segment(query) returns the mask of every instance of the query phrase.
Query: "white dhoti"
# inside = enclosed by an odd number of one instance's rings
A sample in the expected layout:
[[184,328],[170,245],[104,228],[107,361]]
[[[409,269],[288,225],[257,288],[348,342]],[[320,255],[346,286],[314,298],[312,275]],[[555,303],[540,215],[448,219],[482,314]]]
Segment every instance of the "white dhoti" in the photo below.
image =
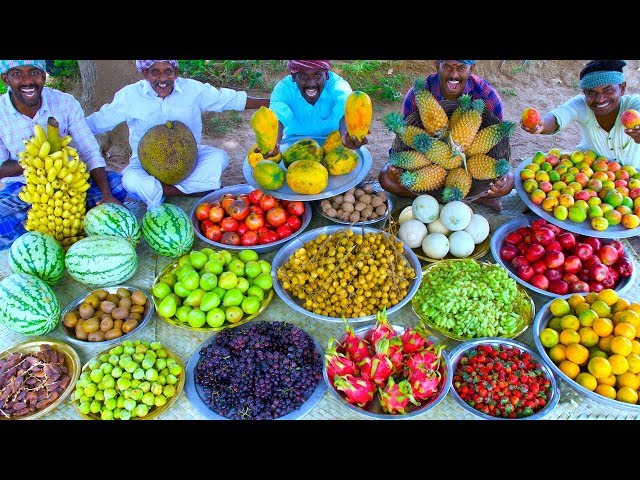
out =
[[[208,145],[198,145],[198,155],[195,168],[190,175],[175,186],[178,190],[186,194],[215,190],[221,187],[221,173],[229,165],[229,157],[227,151]],[[162,204],[164,199],[162,185],[160,181],[148,173],[141,165],[139,160],[136,156],[131,158],[130,163],[122,172],[122,183],[130,197],[146,202],[148,210]]]

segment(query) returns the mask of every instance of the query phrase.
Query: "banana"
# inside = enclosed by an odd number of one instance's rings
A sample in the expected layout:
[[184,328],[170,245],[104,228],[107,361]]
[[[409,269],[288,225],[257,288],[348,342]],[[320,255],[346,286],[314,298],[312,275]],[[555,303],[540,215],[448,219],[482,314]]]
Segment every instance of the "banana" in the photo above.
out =
[[91,185],[88,183],[86,183],[86,184],[75,190],[80,193],[85,192],[89,189]]
[[36,171],[36,175],[40,177],[45,177],[46,179],[46,173],[44,168],[37,168]]
[[50,157],[54,160],[56,160],[60,158],[63,158],[64,152],[61,150],[60,150],[50,154]]
[[63,196],[63,192],[60,190],[55,190],[53,194],[53,198],[56,200],[61,199]]
[[58,173],[62,168],[63,166],[63,161],[61,157],[60,159],[54,160],[53,168],[55,168]]
[[78,156],[78,152],[75,148],[68,145],[65,148],[67,154],[73,157],[77,157]]
[[33,203],[39,203],[40,199],[40,194],[36,192],[32,192],[30,196],[32,204]]
[[34,174],[27,174],[26,179],[28,183],[36,185],[39,183],[37,176]]
[[36,167],[31,166],[27,166],[24,170],[24,174],[27,176],[32,175],[36,175],[37,177],[37,169],[34,168]]
[[86,173],[86,167],[87,169],[86,163],[82,162],[81,161],[76,171],[82,173]]
[[32,203],[32,201],[31,196],[29,192],[26,192],[20,191],[18,194],[19,199],[26,203]]
[[52,168],[54,163],[54,159],[49,155],[50,156],[45,157],[44,162],[44,167],[47,172]]
[[45,164],[44,160],[38,157],[33,157],[33,159],[29,163],[38,169],[45,169]]
[[68,175],[68,167],[62,167],[58,173],[57,177],[58,179],[62,179]]
[[51,184],[52,183],[48,183],[46,184],[45,185],[45,193],[50,196],[53,196],[54,192],[54,190]]
[[59,189],[63,191],[66,191],[68,187],[68,185],[67,184],[63,182],[59,182]]
[[34,184],[30,182],[26,184],[27,192],[28,190],[31,194],[32,193],[37,191],[35,184]]
[[[68,220],[71,214],[68,210],[64,210],[61,215],[61,217],[65,220]],[[64,220],[63,222],[64,225]]]
[[78,191],[76,189],[72,188],[68,188],[67,191],[68,195],[71,197],[75,197],[77,195]]
[[30,155],[35,156],[39,156],[40,148],[41,147],[37,147],[33,144],[27,141],[25,141],[25,151]]
[[44,184],[38,183],[36,186],[36,192],[40,194],[44,194],[45,193],[45,189]]
[[60,143],[61,147],[65,147],[69,145],[71,143],[72,139],[73,138],[69,135],[66,135],[60,139]]
[[55,190],[58,190],[60,187],[60,182],[56,179],[52,181],[51,184]]
[[53,167],[48,170],[47,177],[48,182],[50,182],[54,188],[57,188],[57,186],[53,185],[53,183],[55,180],[57,176],[58,172],[55,168],[56,167]]
[[48,141],[45,141],[40,148],[38,155],[41,158],[45,158],[49,153],[51,147]]
[[72,159],[68,164],[69,173],[70,172],[75,174],[80,164],[79,160],[75,159]]
[[63,222],[63,234],[64,238],[71,236],[71,230],[68,225],[66,227]]
[[36,123],[34,127],[34,137],[42,144],[47,141],[47,135],[45,129],[40,125]]
[[[68,184],[72,183],[74,179],[74,176],[75,174],[71,172],[69,172],[62,180]],[[67,170],[68,172],[68,169]]]
[[48,195],[45,193],[41,193],[40,198],[40,202],[44,204],[45,203],[47,203],[49,199],[49,195]]

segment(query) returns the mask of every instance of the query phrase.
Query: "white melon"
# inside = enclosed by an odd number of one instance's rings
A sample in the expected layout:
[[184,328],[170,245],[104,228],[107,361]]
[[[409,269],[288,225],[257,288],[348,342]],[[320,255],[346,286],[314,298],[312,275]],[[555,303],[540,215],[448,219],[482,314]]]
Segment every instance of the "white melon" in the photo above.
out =
[[405,207],[400,213],[398,219],[398,223],[401,225],[407,221],[408,220],[415,219],[412,209],[412,205]]
[[420,247],[424,238],[428,233],[426,225],[420,221],[412,218],[401,225],[398,230],[398,237],[404,244],[410,248],[415,248]]
[[450,244],[447,236],[441,233],[430,233],[422,240],[422,250],[429,258],[440,259],[447,255],[449,251]]
[[438,201],[431,195],[424,194],[414,198],[412,205],[414,218],[426,224],[430,223],[437,219],[439,214],[440,208]]
[[452,231],[460,231],[465,229],[471,220],[472,209],[462,201],[451,201],[443,206],[439,217],[445,227]]
[[471,214],[471,219],[464,231],[468,232],[472,237],[475,243],[478,244],[482,242],[489,236],[490,228],[489,224],[486,218],[479,214]]
[[451,233],[451,229],[450,231],[447,227],[445,227],[440,218],[439,218],[434,221],[430,223],[427,226],[429,234],[430,233],[441,233],[447,236]]
[[449,252],[454,256],[460,258],[465,258],[470,256],[473,252],[475,248],[475,244],[472,236],[467,232],[463,230],[455,231],[448,237],[449,243]]

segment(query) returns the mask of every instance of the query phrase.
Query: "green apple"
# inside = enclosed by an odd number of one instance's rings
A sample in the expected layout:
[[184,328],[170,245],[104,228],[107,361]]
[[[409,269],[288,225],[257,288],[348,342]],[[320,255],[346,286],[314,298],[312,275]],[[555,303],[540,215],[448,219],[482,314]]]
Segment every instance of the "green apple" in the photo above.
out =
[[258,260],[258,262],[260,266],[263,273],[270,273],[271,271],[271,264],[268,262],[264,260]]
[[168,284],[162,281],[160,282],[159,282],[155,285],[154,286],[152,290],[153,295],[162,300],[163,299],[171,293],[172,293],[172,287]]
[[238,254],[239,259],[246,263],[250,261],[257,261],[259,257],[256,251],[249,249],[243,249],[245,250],[241,250]]
[[237,323],[243,318],[244,312],[241,307],[233,305],[235,306],[229,306],[225,311],[225,319],[231,323]]
[[191,327],[198,328],[202,327],[206,322],[206,315],[203,311],[198,308],[193,308],[191,312],[190,311],[187,318],[187,322]]
[[258,262],[256,261],[249,261],[245,263],[245,276],[249,278],[253,278],[257,277],[261,272],[262,274],[262,269]]
[[216,307],[207,312],[206,319],[207,324],[212,327],[216,328],[222,326],[226,319],[225,312],[221,309]]
[[205,272],[200,276],[199,287],[208,292],[212,290],[217,286],[218,279],[216,274],[209,272]]
[[194,307],[199,307],[201,302],[202,298],[206,292],[203,289],[197,288],[188,295],[183,302],[183,305],[186,305]]
[[238,258],[236,258],[231,261],[227,266],[227,270],[234,273],[239,277],[243,277],[245,274],[245,265],[243,261]]
[[236,287],[238,282],[238,278],[236,274],[232,272],[228,271],[223,271],[218,278],[218,286],[226,290]]
[[232,260],[232,254],[230,251],[226,250],[222,250],[217,253],[218,260],[219,260],[226,265]]
[[179,281],[174,286],[174,293],[178,296],[182,298],[186,298],[191,293],[192,289],[188,289],[183,283]]
[[175,270],[175,274],[177,281],[182,281],[182,280],[187,273],[191,271],[195,271],[193,267],[191,265],[187,265],[185,266],[179,267]]
[[256,297],[244,297],[243,302],[242,300],[241,306],[242,310],[248,315],[254,314],[259,311],[260,305],[260,300]]
[[183,286],[189,290],[194,290],[198,288],[200,281],[200,277],[197,271],[192,270],[186,274],[180,281],[183,285]]
[[178,265],[179,267],[188,266],[192,266],[191,259],[189,254],[184,254],[178,261]]
[[256,285],[252,285],[246,290],[246,295],[250,297],[254,297],[258,298],[261,303],[265,296],[265,294],[264,290],[260,287]]
[[[165,298],[171,297],[174,298],[177,307],[179,307],[183,305],[183,298],[179,296],[175,293],[172,293]],[[126,351],[126,348],[125,349]]]
[[227,290],[223,288],[218,285],[218,286],[213,289],[212,292],[214,292],[218,294],[221,300],[223,298],[226,293]]
[[217,292],[210,291],[205,293],[200,304],[200,309],[205,312],[207,312],[214,308],[219,306],[221,302],[221,299]]
[[176,311],[177,307],[176,303],[175,298],[169,295],[169,296],[165,297],[158,306],[158,313],[164,317],[169,318],[173,317]]
[[211,255],[218,253],[214,250],[208,247],[206,247],[201,249],[200,248],[200,252],[204,253],[203,254],[207,255],[208,259]]
[[273,287],[273,281],[271,275],[267,273],[262,273],[255,278],[253,283],[261,288],[266,291]]
[[177,277],[175,273],[168,273],[163,275],[160,279],[160,281],[167,284],[172,287],[174,286],[177,281]]
[[239,276],[238,281],[236,288],[240,290],[240,291],[244,293],[249,288],[250,284],[248,279],[244,277],[240,277]]
[[191,264],[194,268],[199,270],[204,267],[208,260],[208,256],[200,251],[196,250],[192,250],[189,254]]
[[244,298],[242,291],[237,288],[232,288],[227,291],[222,300],[222,302],[225,307],[234,306],[240,306]]
[[217,258],[209,260],[203,267],[203,272],[207,273],[208,272],[218,275],[224,271],[224,263]]
[[186,323],[189,312],[192,310],[192,307],[185,305],[178,307],[176,311],[175,316],[180,322]]

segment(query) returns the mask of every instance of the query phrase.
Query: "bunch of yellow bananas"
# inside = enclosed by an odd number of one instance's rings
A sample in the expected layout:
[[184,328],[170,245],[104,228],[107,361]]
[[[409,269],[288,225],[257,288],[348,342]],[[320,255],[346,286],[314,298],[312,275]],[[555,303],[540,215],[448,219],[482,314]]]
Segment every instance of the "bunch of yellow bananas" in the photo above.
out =
[[81,160],[76,149],[69,145],[72,139],[68,134],[60,139],[58,125],[54,118],[50,116],[46,132],[42,126],[35,124],[34,135],[28,140],[23,140],[26,149],[18,155],[20,164],[24,169],[26,184],[18,195],[21,200],[32,205],[25,224],[26,231],[37,231],[52,235],[65,249],[84,236],[82,227],[86,208],[86,192],[90,186],[88,179],[90,175],[86,170],[86,163]]

